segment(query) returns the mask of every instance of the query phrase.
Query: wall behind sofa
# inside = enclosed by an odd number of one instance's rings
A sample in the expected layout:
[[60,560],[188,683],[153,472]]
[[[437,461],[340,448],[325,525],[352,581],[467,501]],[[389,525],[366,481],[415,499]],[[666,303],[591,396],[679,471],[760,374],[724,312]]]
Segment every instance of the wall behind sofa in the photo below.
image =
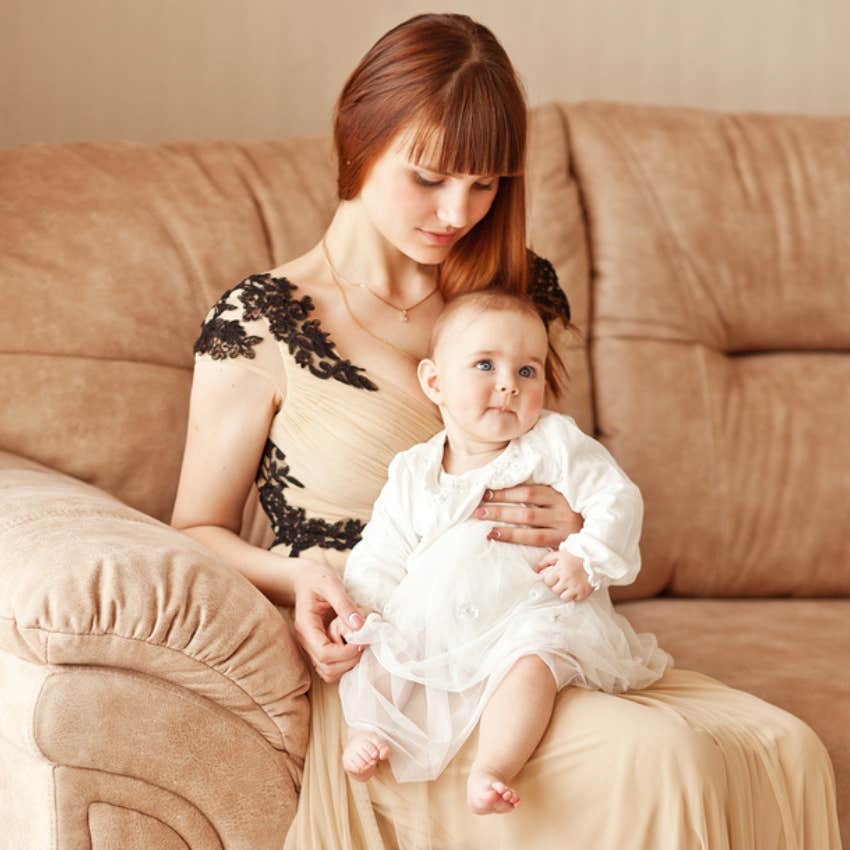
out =
[[[213,138],[253,138],[327,134],[334,99],[348,73],[377,36],[410,15],[435,9],[428,3],[392,0],[143,0],[0,0],[0,147],[24,143],[127,139],[146,141]],[[726,109],[823,113],[850,112],[850,3],[846,0],[528,0],[457,0],[451,9],[472,15],[491,27],[506,47],[526,83],[532,105],[551,99],[577,100],[599,98]]]

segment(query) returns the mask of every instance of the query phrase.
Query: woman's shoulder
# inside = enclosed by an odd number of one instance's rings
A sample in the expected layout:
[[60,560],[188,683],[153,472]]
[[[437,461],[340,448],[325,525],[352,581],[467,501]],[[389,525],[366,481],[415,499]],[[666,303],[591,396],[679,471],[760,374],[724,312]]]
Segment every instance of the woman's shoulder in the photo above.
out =
[[213,305],[202,322],[200,334],[194,344],[193,351],[196,355],[206,354],[218,360],[240,357],[254,359],[256,347],[269,335],[272,324],[280,328],[289,324],[294,315],[309,312],[312,306],[297,295],[296,288],[286,277],[265,272],[248,275],[222,294]]
[[527,292],[541,310],[547,323],[552,319],[559,318],[567,325],[570,321],[571,313],[568,299],[558,280],[558,276],[551,262],[529,249],[527,253],[529,266],[528,285]]
[[267,271],[249,274],[223,293],[212,306],[201,325],[201,332],[193,347],[194,354],[205,354],[220,360],[239,357],[253,359],[258,346],[268,337],[286,342],[300,328],[315,308],[312,297],[291,281],[299,279],[307,268],[302,257]]

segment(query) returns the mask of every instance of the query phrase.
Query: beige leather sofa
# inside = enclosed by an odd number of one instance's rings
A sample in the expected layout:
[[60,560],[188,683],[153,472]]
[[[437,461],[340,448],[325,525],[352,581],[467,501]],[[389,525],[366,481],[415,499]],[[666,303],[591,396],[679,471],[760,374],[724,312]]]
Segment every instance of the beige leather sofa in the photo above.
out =
[[[327,139],[249,143],[38,145],[0,152],[0,847],[10,850],[277,849],[293,814],[309,724],[306,670],[284,619],[249,583],[188,538],[167,527],[184,438],[194,342],[200,320],[221,292],[250,272],[265,270],[314,244],[334,208],[334,173]],[[699,111],[599,104],[550,105],[534,110],[530,156],[530,240],[534,249],[554,262],[583,336],[561,336],[573,385],[564,407],[605,442],[645,493],[644,571],[619,608],[638,628],[654,631],[678,661],[771,701],[806,720],[827,744],[835,769],[844,841],[850,846],[850,457],[850,119],[723,115]],[[244,536],[261,542],[267,530],[253,503],[246,506]]]

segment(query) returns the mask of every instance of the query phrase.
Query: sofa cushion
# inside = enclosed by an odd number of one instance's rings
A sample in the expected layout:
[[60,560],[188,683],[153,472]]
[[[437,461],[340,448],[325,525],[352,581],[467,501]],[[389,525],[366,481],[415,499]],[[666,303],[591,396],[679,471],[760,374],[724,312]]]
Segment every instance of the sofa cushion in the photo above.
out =
[[559,400],[547,394],[546,407],[570,414],[587,433],[594,433],[594,423],[586,339],[590,321],[589,255],[582,208],[577,183],[570,167],[570,157],[563,114],[555,103],[533,109],[530,114],[528,148],[528,168],[526,181],[528,241],[535,252],[549,260],[556,269],[559,281],[569,298],[573,328],[566,330],[558,322],[552,326],[553,344],[561,355],[569,374],[568,390]]
[[222,292],[249,274],[266,270],[310,247],[330,217],[335,199],[335,181],[329,139],[236,143],[210,142],[152,145],[120,143],[27,146],[0,152],[0,228],[10,249],[0,250],[0,274],[5,308],[0,313],[0,448],[23,455],[94,484],[155,517],[167,520],[173,503],[185,433],[194,343],[203,317]]
[[1,469],[0,474],[0,648],[32,663],[126,668],[164,679],[202,695],[239,716],[276,747],[302,759],[307,742],[309,674],[284,617],[241,574],[226,566],[195,541],[90,486],[58,474],[27,469]]
[[661,646],[673,655],[677,667],[703,672],[731,686],[753,694],[801,718],[817,733],[829,751],[835,771],[842,833],[850,837],[850,806],[842,804],[850,800],[850,727],[847,722],[847,707],[850,703],[850,599],[759,599],[719,600],[660,598],[619,603],[617,608],[639,632],[653,632]]
[[837,596],[850,594],[850,572],[846,567],[846,518],[850,495],[850,441],[846,437],[850,403],[850,245],[846,223],[850,218],[850,117],[830,118],[722,114],[693,109],[586,104],[566,107],[572,158],[586,210],[593,263],[591,349],[596,423],[604,441],[643,491],[647,510],[642,548],[646,567],[635,586],[618,597],[651,595],[665,587],[682,596]]

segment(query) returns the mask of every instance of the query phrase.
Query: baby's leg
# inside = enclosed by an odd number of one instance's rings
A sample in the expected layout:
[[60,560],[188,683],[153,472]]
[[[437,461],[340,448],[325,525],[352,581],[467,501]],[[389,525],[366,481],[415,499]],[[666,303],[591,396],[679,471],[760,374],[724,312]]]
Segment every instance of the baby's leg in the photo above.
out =
[[[379,761],[389,759],[390,747],[386,740],[376,731],[346,726],[346,742],[342,756],[343,769],[355,780],[366,781],[373,775]],[[367,705],[371,704],[373,695],[378,693],[383,700],[394,702],[393,684],[390,674],[377,664],[368,663],[369,674],[367,682],[362,682],[367,700]],[[371,651],[366,649],[360,663],[365,666],[372,658],[368,655]],[[362,670],[355,670],[345,675],[359,675]],[[375,715],[373,711],[368,713],[373,723]],[[363,711],[363,704],[358,706],[355,701],[355,707]]]
[[511,811],[519,802],[519,796],[506,785],[523,767],[541,739],[550,719],[556,694],[556,685],[550,670],[539,657],[531,655],[520,658],[501,682],[484,709],[480,720],[477,753],[469,775],[467,789],[468,803],[475,814],[501,813]]

